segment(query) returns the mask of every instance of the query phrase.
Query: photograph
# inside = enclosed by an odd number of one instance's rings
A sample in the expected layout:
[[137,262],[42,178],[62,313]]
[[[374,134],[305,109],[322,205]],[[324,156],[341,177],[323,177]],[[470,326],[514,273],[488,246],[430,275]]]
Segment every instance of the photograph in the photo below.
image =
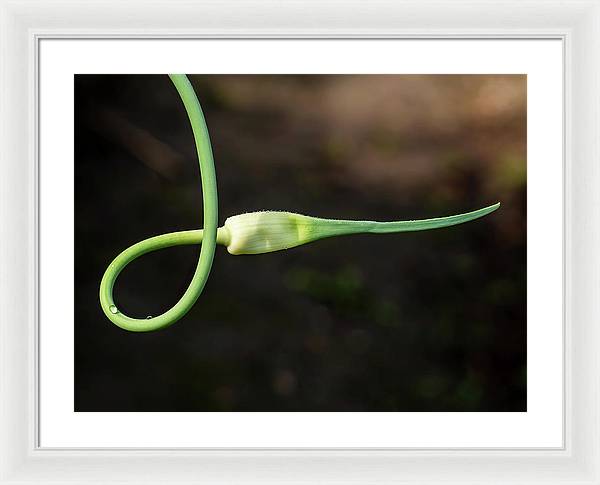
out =
[[527,412],[527,74],[169,74],[74,74],[74,412]]

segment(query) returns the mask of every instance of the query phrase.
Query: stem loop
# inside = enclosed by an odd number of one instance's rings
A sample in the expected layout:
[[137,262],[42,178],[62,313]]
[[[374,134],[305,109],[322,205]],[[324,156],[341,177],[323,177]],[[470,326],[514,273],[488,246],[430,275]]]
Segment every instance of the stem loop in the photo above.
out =
[[[212,152],[208,130],[200,105],[192,86],[185,74],[170,74],[170,78],[181,97],[190,121],[197,149],[202,185],[204,225],[203,231],[186,231],[158,236],[138,243],[123,251],[108,267],[103,276],[100,287],[100,302],[105,315],[116,325],[126,330],[137,332],[153,331],[170,326],[185,315],[197,300],[207,281],[213,261],[217,240],[218,206],[216,177]],[[184,244],[196,244],[202,242],[198,263],[191,282],[182,297],[171,309],[156,317],[139,319],[127,316],[119,310],[113,299],[113,289],[116,278],[126,265],[135,259],[148,252],[170,246]]]

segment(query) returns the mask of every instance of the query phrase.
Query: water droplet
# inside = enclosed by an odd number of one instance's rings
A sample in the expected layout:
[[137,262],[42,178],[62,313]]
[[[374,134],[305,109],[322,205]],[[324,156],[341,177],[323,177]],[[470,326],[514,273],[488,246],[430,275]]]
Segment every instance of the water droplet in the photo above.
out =
[[154,318],[150,315],[145,318],[148,319],[148,320]]
[[110,305],[109,309],[112,314],[117,314],[118,312],[118,310],[116,306],[114,305]]

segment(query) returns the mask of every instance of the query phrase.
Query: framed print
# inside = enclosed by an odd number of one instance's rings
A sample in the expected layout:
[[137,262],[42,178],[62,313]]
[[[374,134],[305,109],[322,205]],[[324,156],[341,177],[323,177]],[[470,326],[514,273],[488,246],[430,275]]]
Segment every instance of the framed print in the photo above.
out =
[[401,2],[296,4],[292,2],[190,3],[182,2],[65,4],[51,1],[2,3],[2,280],[2,456],[1,483],[100,482],[186,483],[191,482],[406,482],[599,483],[597,326],[598,252],[597,183],[598,81],[599,3],[485,2],[444,4]]

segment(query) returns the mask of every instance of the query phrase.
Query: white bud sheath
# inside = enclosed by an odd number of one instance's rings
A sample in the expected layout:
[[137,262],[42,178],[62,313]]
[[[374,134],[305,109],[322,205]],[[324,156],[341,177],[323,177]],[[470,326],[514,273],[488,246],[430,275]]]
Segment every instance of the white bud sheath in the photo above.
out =
[[226,245],[229,253],[234,255],[247,254],[258,254],[287,249],[313,241],[314,218],[288,212],[272,211],[261,211],[232,216],[225,221],[224,228],[228,236]]

